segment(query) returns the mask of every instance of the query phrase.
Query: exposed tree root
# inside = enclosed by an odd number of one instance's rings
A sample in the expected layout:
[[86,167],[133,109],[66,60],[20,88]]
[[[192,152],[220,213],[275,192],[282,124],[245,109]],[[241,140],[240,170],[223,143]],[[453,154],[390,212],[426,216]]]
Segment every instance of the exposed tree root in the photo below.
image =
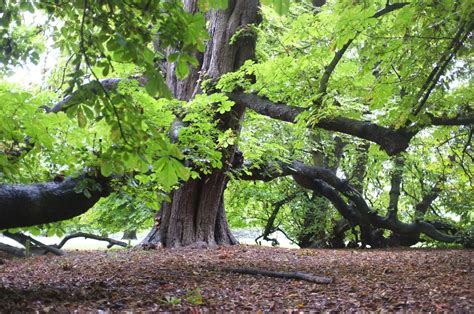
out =
[[329,277],[320,276],[316,276],[311,274],[299,272],[281,272],[265,270],[253,268],[225,268],[224,271],[235,273],[245,274],[252,275],[260,275],[264,276],[280,278],[289,279],[302,280],[322,284],[327,284],[332,283],[332,279]]

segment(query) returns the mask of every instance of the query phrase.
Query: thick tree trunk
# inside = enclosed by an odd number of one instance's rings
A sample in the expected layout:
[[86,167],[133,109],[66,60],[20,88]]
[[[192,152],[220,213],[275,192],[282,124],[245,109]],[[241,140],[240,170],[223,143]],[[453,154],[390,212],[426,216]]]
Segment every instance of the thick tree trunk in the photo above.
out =
[[[223,169],[215,170],[210,174],[203,176],[199,179],[188,181],[171,195],[171,202],[162,205],[159,221],[144,241],[145,244],[161,243],[164,247],[175,247],[192,245],[201,246],[228,245],[238,243],[231,233],[227,223],[223,201],[223,194],[228,181],[226,173],[230,164],[236,161],[236,147],[231,147],[223,152]],[[232,45],[229,40],[239,31],[251,32],[244,28],[250,24],[256,24],[258,19],[258,0],[248,0],[242,1],[230,0],[226,11],[212,11],[208,13],[210,39],[203,55],[198,56],[198,60],[202,60],[199,68],[192,70],[190,74],[186,79],[178,81],[174,73],[174,65],[170,64],[167,68],[167,83],[176,98],[183,100],[189,100],[200,92],[199,81],[206,79],[217,79],[225,73],[237,70],[246,60],[254,58],[256,38],[253,33],[239,34]],[[218,117],[220,121],[219,126],[223,129],[231,129],[237,133],[240,128],[240,121],[244,114],[244,106],[236,105],[230,112]],[[187,0],[185,4],[188,10],[194,13],[197,9],[196,1]]]

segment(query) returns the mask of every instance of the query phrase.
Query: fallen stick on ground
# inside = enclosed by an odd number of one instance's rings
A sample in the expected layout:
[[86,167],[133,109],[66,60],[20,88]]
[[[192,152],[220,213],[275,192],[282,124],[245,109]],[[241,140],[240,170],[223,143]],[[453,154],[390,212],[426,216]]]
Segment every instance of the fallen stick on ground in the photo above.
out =
[[252,275],[259,275],[278,278],[291,279],[302,280],[317,283],[324,284],[328,284],[332,282],[331,277],[317,276],[311,274],[299,272],[280,272],[274,271],[264,270],[253,268],[225,268],[224,271],[235,273],[245,274]]

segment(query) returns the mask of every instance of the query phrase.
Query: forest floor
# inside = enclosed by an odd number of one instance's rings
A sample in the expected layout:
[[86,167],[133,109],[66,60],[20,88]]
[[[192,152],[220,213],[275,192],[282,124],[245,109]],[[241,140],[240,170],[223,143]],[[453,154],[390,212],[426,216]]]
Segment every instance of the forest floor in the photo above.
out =
[[[0,255],[0,312],[34,311],[55,312],[102,310],[113,312],[127,310],[175,311],[224,311],[235,310],[268,311],[342,310],[435,311],[472,313],[474,309],[474,250],[417,249],[395,250],[318,250],[274,248],[243,245],[205,250],[201,249],[80,251],[70,253],[66,256],[44,256],[19,259]],[[232,273],[225,271],[230,267],[249,267],[278,271],[297,271],[331,277],[334,281],[329,284],[315,284],[310,282]]]

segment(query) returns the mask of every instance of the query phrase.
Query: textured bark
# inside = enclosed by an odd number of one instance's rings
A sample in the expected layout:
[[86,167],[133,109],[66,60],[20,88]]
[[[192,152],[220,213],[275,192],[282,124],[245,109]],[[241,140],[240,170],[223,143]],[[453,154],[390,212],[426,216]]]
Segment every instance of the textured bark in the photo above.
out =
[[[187,182],[172,194],[170,203],[162,205],[161,212],[160,225],[153,228],[146,240],[145,244],[161,242],[165,247],[175,247],[192,245],[199,246],[211,246],[225,244],[236,244],[237,242],[230,232],[226,219],[223,201],[223,194],[228,182],[228,178],[226,172],[235,161],[236,147],[230,147],[223,151],[222,169],[215,170],[210,174],[198,179]],[[175,75],[175,64],[169,64],[167,68],[167,83],[176,98],[183,100],[190,100],[200,91],[199,82],[204,79],[210,79],[215,80],[225,73],[237,70],[246,60],[254,58],[255,50],[255,36],[238,36],[231,46],[230,41],[236,32],[243,29],[248,25],[257,23],[258,1],[254,0],[240,1],[231,0],[226,11],[216,10],[208,12],[210,40],[207,44],[205,53],[197,56],[201,62],[201,66],[191,71],[190,75],[180,82]],[[240,121],[244,114],[245,106],[236,104],[229,113],[216,117],[219,121],[219,127],[223,130],[231,128],[235,133],[240,131]],[[197,8],[196,1],[185,1],[186,8],[191,12],[195,12]]]
[[91,197],[87,198],[83,193],[78,193],[74,190],[81,178],[75,179],[69,178],[61,182],[40,183],[25,185],[0,185],[0,229],[4,229],[20,227],[25,227],[64,220],[80,215],[88,210],[103,196],[107,196],[109,192],[106,182],[102,183],[102,191],[91,191]]
[[11,255],[18,257],[25,257],[25,250],[21,248],[19,248],[2,243],[0,243],[0,251],[2,251]]

